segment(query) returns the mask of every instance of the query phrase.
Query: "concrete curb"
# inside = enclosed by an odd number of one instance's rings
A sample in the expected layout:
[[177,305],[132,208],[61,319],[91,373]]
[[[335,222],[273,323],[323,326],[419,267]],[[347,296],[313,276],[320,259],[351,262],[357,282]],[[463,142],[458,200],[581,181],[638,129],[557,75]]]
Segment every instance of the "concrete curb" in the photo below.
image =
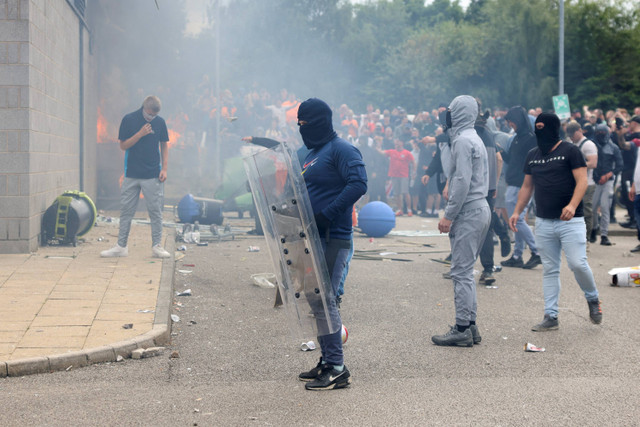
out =
[[74,369],[97,363],[115,362],[119,356],[126,358],[131,358],[132,351],[141,348],[145,349],[151,347],[164,345],[170,341],[171,331],[171,320],[170,315],[173,293],[175,258],[175,231],[168,235],[165,244],[165,248],[172,256],[163,260],[154,320],[152,330],[129,340],[117,342],[106,346],[43,357],[28,358],[8,361],[0,361],[0,378],[5,377],[23,376],[27,375]]

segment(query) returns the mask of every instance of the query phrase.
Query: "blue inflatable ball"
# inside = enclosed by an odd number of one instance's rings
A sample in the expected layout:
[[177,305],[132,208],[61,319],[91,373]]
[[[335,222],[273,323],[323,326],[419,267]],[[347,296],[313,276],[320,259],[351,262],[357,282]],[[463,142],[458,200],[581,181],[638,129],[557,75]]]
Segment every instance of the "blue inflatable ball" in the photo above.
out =
[[396,217],[392,208],[385,203],[380,201],[373,201],[364,206],[360,211],[358,217],[358,226],[368,237],[382,237],[388,234],[396,225]]

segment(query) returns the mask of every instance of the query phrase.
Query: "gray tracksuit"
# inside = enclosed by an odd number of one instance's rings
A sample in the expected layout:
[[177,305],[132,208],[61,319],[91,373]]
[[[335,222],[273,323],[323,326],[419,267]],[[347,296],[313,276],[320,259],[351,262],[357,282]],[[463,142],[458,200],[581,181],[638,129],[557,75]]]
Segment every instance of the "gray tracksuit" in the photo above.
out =
[[487,152],[481,139],[473,128],[478,112],[476,100],[472,97],[464,95],[455,98],[450,105],[452,124],[450,132],[451,142],[451,159],[444,167],[449,180],[449,196],[444,216],[453,222],[449,233],[452,255],[451,274],[454,284],[456,315],[456,324],[467,327],[471,321],[475,321],[477,304],[475,282],[473,275],[473,269],[490,224],[490,210],[486,200],[489,185]]

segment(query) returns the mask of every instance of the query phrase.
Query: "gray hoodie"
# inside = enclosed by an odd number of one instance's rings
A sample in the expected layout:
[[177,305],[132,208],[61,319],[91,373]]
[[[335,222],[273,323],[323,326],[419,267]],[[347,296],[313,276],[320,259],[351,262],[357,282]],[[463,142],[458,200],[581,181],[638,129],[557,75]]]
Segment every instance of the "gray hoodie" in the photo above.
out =
[[454,221],[460,211],[477,208],[485,205],[488,192],[488,159],[485,147],[481,139],[475,131],[474,126],[478,113],[477,101],[472,97],[467,95],[462,95],[455,98],[450,105],[452,127],[449,131],[451,139],[451,161],[444,165],[446,174],[449,179],[449,185],[448,189],[449,197],[445,212],[445,218]]

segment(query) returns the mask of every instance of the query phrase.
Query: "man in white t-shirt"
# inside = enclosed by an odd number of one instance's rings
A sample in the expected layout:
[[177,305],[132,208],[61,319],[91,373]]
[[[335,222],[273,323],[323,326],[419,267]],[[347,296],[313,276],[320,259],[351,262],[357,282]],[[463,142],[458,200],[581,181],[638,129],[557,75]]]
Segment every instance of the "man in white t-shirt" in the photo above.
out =
[[583,201],[583,209],[586,226],[587,240],[591,234],[593,226],[593,214],[592,210],[593,202],[593,196],[595,191],[596,185],[593,179],[593,170],[597,165],[598,158],[597,154],[598,152],[595,143],[584,136],[582,129],[579,123],[575,121],[572,121],[567,124],[566,133],[572,142],[579,147],[584,157],[587,164],[587,170],[588,186]]

